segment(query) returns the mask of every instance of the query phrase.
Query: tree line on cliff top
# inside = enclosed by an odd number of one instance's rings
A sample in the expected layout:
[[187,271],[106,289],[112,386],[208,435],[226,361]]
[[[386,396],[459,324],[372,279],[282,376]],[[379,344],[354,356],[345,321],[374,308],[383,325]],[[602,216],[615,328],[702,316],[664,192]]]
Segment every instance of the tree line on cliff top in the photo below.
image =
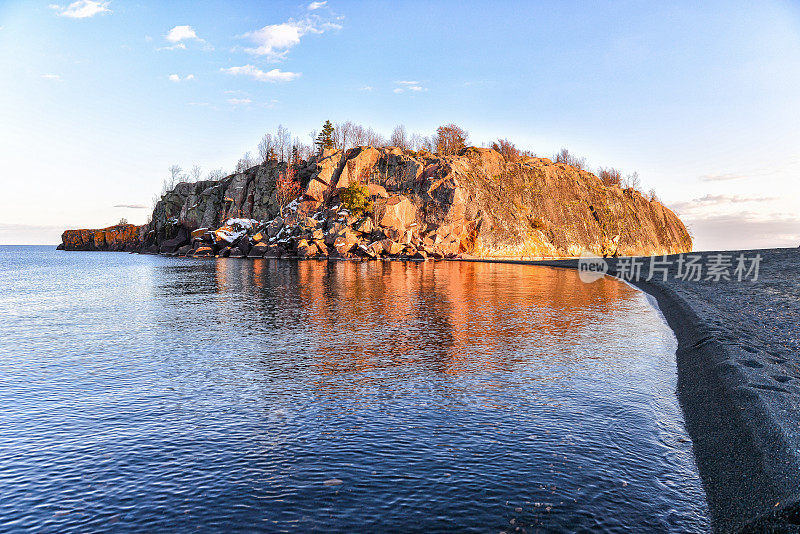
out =
[[[292,134],[285,126],[279,124],[275,133],[266,133],[258,142],[255,157],[250,150],[240,158],[234,168],[234,172],[242,172],[256,165],[272,161],[285,162],[290,174],[293,167],[326,149],[346,150],[359,146],[373,146],[377,147],[392,146],[416,152],[427,152],[439,155],[455,155],[469,145],[469,133],[457,124],[441,125],[430,137],[415,133],[409,134],[404,125],[395,126],[388,138],[371,128],[348,121],[334,124],[327,120],[319,131],[313,129],[308,135],[309,143]],[[197,164],[187,171],[178,165],[172,165],[162,187],[162,195],[183,181],[218,180],[229,174],[222,169],[215,169],[205,174]],[[600,166],[593,171],[607,185],[614,185],[641,191],[642,186],[637,171],[624,175],[618,168]],[[509,139],[498,139],[488,144],[488,148],[496,150],[508,161],[516,161],[523,157],[536,157],[533,151],[519,148]],[[556,163],[564,163],[583,170],[589,170],[585,158],[576,156],[563,148],[549,158]],[[652,201],[657,199],[656,192],[651,189],[648,195]]]

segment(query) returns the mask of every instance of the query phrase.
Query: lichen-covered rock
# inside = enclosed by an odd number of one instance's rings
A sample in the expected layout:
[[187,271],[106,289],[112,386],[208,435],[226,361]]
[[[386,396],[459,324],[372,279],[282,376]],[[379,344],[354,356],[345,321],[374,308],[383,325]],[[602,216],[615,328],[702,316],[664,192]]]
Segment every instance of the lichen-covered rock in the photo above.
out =
[[143,231],[146,231],[146,226],[139,226],[128,224],[121,224],[101,229],[66,230],[62,234],[62,241],[60,249],[70,251],[137,251],[141,248]]

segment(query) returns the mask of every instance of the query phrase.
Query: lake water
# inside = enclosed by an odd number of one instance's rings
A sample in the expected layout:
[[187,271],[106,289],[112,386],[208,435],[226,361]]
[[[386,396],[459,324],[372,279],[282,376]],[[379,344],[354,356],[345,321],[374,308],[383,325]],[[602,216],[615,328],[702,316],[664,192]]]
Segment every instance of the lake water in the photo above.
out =
[[125,531],[304,531],[389,530],[660,532],[707,532],[707,508],[676,397],[675,338],[656,309],[636,290],[610,278],[584,285],[573,271],[518,265],[466,263],[339,262],[172,258],[112,253],[55,252],[51,247],[0,247],[0,530],[32,529],[43,532]]

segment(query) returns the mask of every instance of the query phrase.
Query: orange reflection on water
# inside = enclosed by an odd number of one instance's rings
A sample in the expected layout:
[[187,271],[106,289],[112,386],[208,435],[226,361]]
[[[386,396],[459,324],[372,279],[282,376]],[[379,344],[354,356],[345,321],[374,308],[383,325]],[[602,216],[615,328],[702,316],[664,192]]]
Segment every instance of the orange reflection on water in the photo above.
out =
[[[217,287],[239,282],[271,295],[257,306],[277,306],[283,301],[291,304],[293,324],[310,338],[311,347],[297,349],[308,352],[319,376],[317,388],[362,388],[380,382],[381,372],[401,367],[407,376],[435,372],[453,376],[510,371],[544,351],[550,361],[570,366],[576,355],[568,347],[591,344],[602,334],[603,317],[613,313],[620,303],[637,295],[636,290],[614,280],[604,279],[589,285],[581,282],[574,271],[535,266],[457,262],[419,263],[391,262],[346,262],[255,260],[217,262]],[[270,310],[253,311],[254,319]],[[334,382],[324,377],[339,377]]]

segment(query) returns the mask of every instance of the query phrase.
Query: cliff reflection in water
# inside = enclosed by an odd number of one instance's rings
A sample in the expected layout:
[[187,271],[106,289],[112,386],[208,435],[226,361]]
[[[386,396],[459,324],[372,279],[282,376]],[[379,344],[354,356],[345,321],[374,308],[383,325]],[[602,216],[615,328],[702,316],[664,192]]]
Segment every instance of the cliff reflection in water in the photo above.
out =
[[[272,260],[241,262],[221,259],[216,262],[217,289],[223,297],[229,290],[253,292],[253,306],[246,319],[268,324],[277,321],[304,331],[310,345],[297,348],[313,352],[313,363],[319,373],[315,381],[316,388],[334,393],[353,393],[372,382],[379,382],[389,375],[376,371],[402,367],[404,375],[436,372],[450,375],[510,373],[517,365],[545,365],[550,368],[537,379],[553,381],[566,377],[580,369],[580,358],[606,359],[609,366],[624,365],[625,355],[583,351],[609,333],[598,325],[624,301],[640,297],[636,290],[608,278],[591,284],[582,283],[574,272],[557,269],[501,264],[451,262],[429,263],[374,262],[365,263],[303,261],[296,264]],[[330,380],[334,375],[348,376],[350,380]],[[536,339],[536,346],[531,351],[530,340]]]

